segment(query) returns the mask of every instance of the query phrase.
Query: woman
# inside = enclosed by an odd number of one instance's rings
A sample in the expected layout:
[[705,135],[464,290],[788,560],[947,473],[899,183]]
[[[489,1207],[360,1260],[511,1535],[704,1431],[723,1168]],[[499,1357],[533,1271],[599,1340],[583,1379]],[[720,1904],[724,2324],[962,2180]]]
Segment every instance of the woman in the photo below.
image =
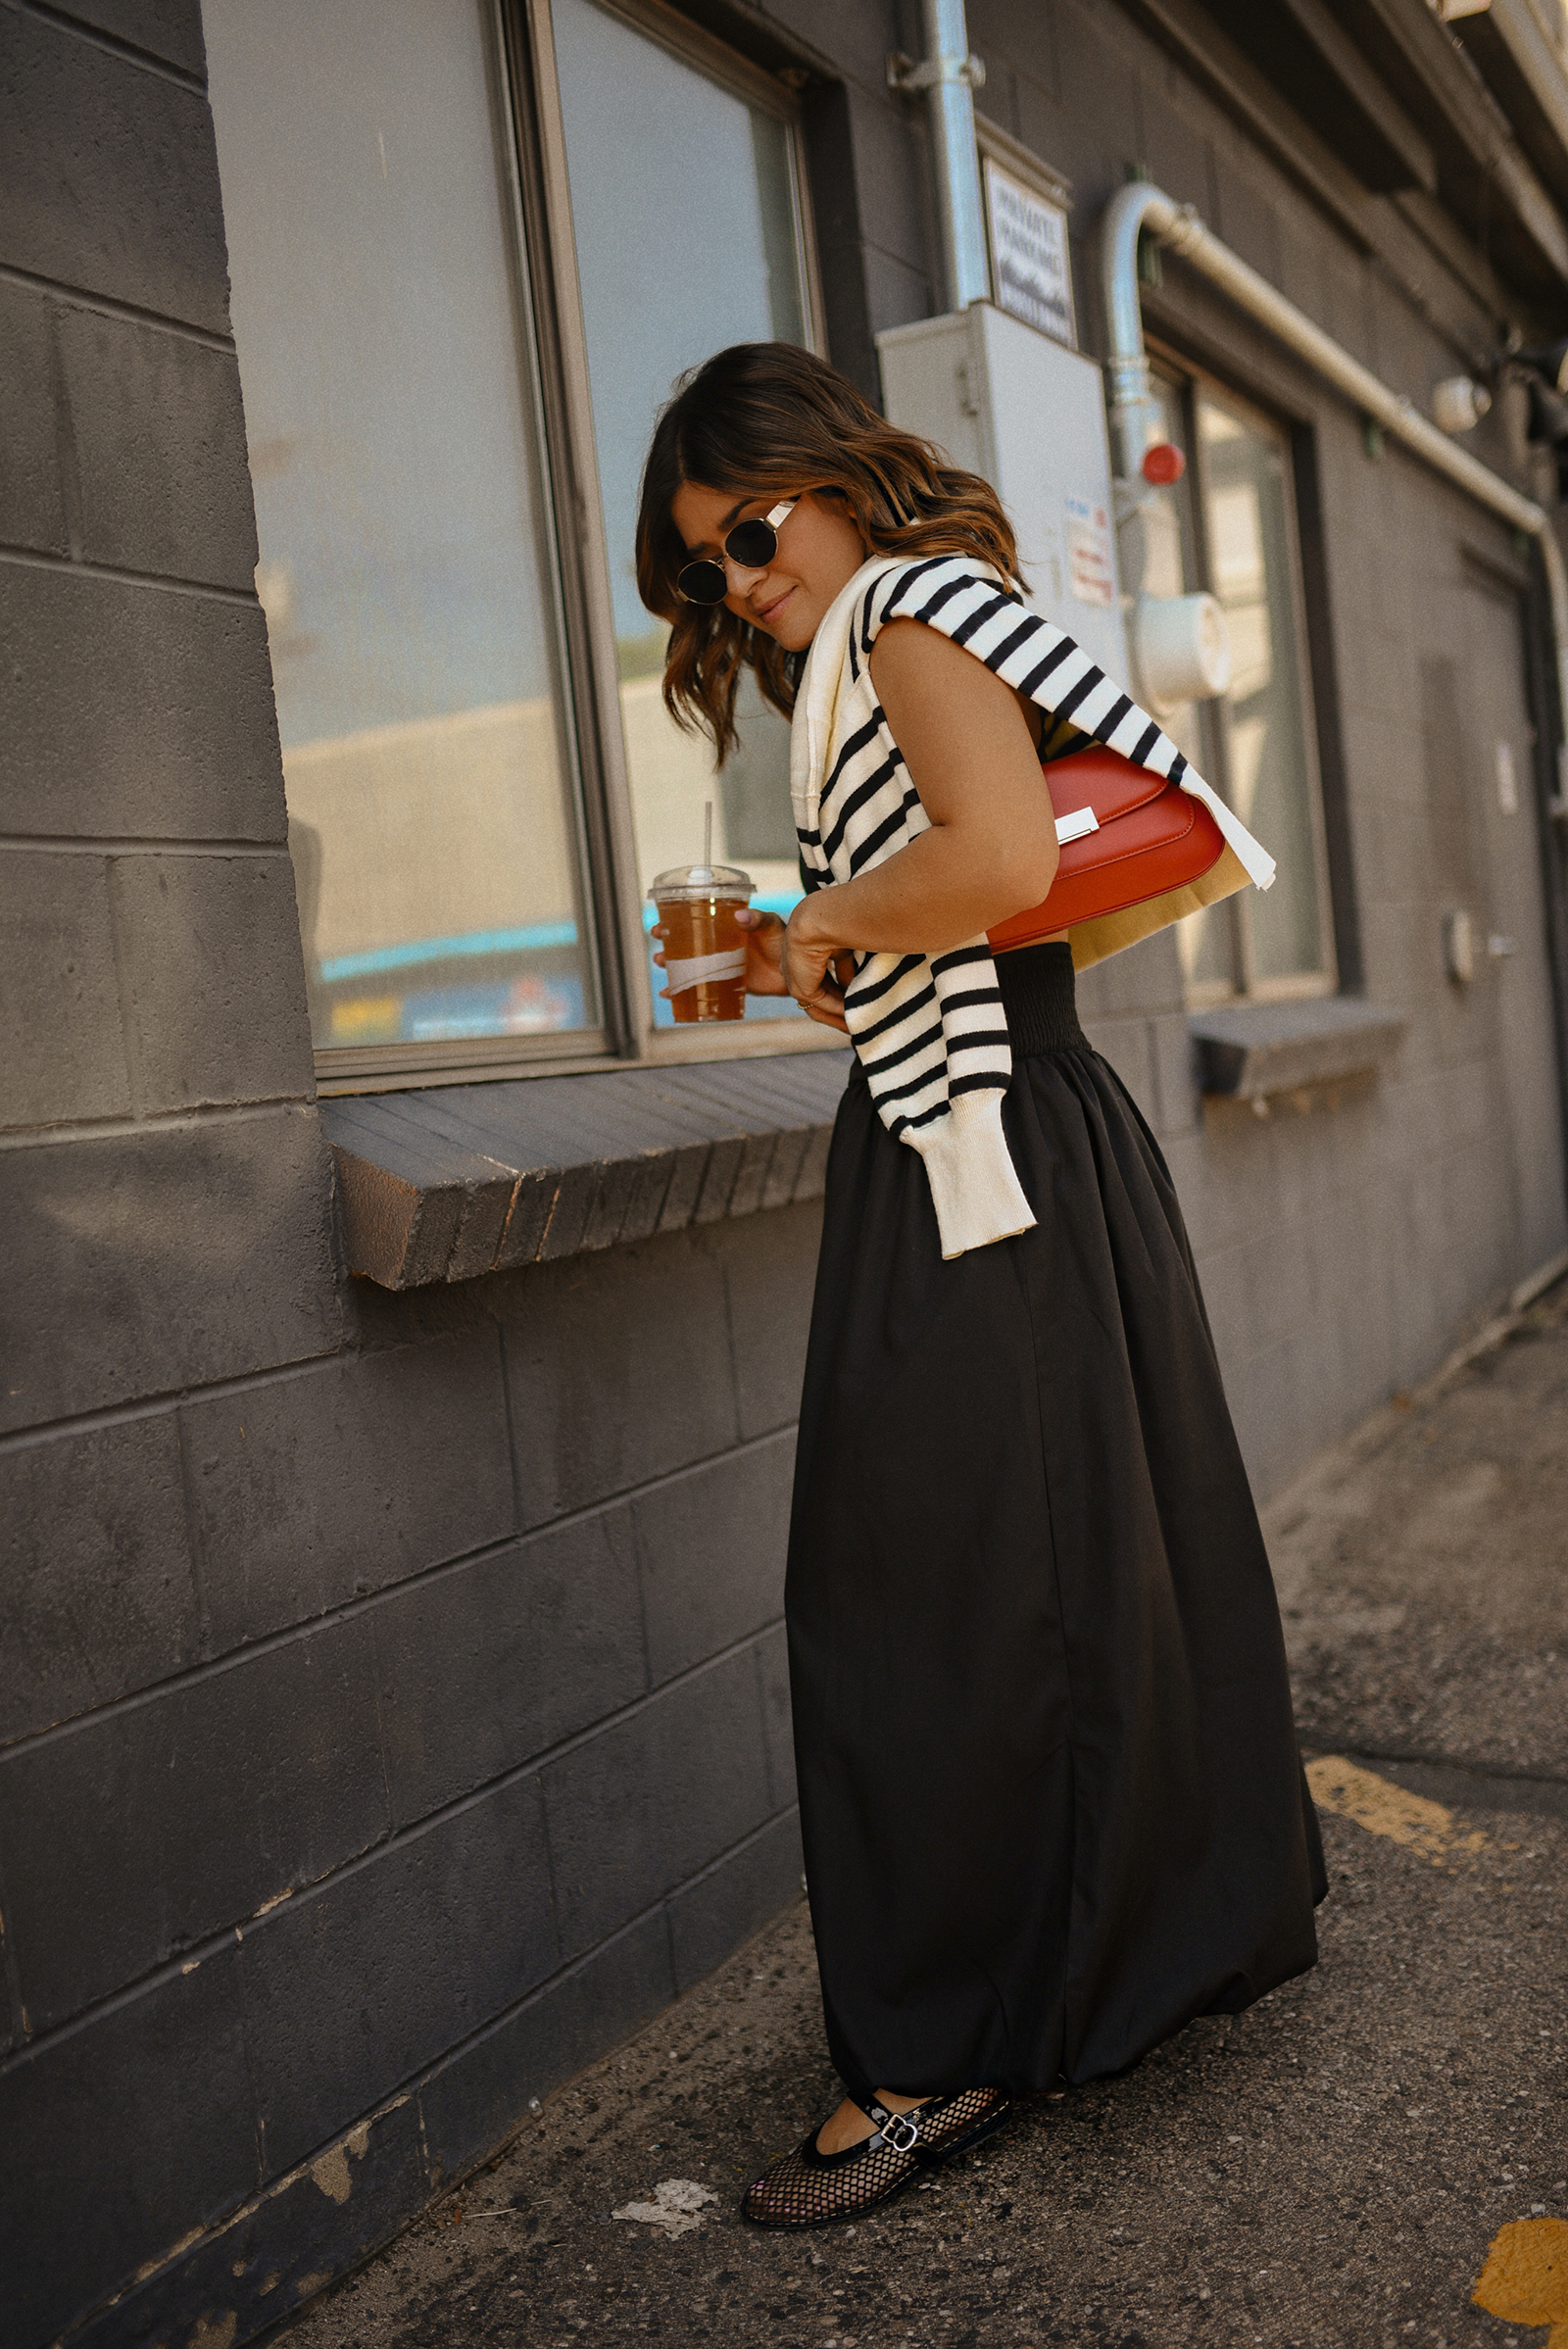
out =
[[[1275,1598],[1176,1199],[1158,1148],[1121,1085],[1078,1029],[1065,935],[992,957],[985,932],[1047,897],[1058,850],[1040,764],[1094,736],[1177,781],[1182,755],[1076,646],[1020,601],[1014,535],[991,488],[886,422],[824,362],[776,343],[724,351],[687,381],[659,422],[645,472],[638,528],[639,586],[649,608],[671,623],[663,691],[672,714],[730,749],[741,668],[792,722],[792,787],[807,893],[789,919],[750,912],[748,983],[853,1036],[858,1054],[835,1128],[802,1411],[786,1594],[801,1817],[829,2046],[848,2094],[832,2117],[748,2189],[746,2216],[781,2227],[853,2217],[1001,2124],[1012,2095],[1122,2071],[1197,2014],[1237,2011],[1316,1960],[1312,1908],[1325,1889],[1315,1823],[1298,1765]],[[1273,869],[1226,810],[1228,838],[1259,874]]]

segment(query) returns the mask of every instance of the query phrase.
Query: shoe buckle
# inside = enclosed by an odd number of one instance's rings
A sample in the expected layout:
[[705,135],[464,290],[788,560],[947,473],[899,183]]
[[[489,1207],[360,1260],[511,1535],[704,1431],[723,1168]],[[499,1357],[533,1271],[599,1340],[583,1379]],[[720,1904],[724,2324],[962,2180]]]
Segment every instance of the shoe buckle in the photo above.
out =
[[912,2112],[905,2115],[888,2114],[881,2123],[879,2133],[882,2142],[892,2150],[901,2154],[909,2151],[921,2137],[922,2131],[916,2115]]

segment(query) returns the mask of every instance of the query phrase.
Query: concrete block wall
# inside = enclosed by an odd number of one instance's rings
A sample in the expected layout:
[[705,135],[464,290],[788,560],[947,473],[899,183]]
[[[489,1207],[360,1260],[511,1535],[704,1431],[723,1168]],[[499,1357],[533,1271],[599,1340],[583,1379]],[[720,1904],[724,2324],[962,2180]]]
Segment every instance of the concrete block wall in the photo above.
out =
[[0,1334],[0,2235],[7,2344],[249,2337],[411,2215],[560,2081],[707,1972],[800,1887],[780,1607],[784,1534],[818,1210],[793,1207],[421,1297],[391,1297],[344,1276],[314,1086],[221,228],[196,0],[99,0],[89,7],[4,10],[0,131],[12,193],[0,232],[7,429],[0,458],[0,624],[8,689],[0,744],[0,1226],[8,1235]]
[[9,2008],[3,2091],[5,2265],[18,2339],[105,2338],[233,2315],[243,2338],[490,2148],[553,2085],[698,1980],[800,1886],[781,1614],[783,1538],[818,1210],[808,1205],[469,1285],[440,1299],[351,1295],[344,1350],[75,1418],[0,1452],[0,1504],[9,1600],[0,1805]]
[[8,15],[0,127],[11,186],[3,254],[18,400],[8,407],[6,475],[0,494],[0,623],[7,649],[7,723],[0,731],[0,897],[5,913],[7,994],[0,1207],[14,1249],[4,1302],[3,1430],[79,1416],[141,1395],[316,1353],[339,1342],[340,1324],[284,829],[264,623],[251,587],[255,552],[237,371],[227,330],[224,256],[196,7],[123,7],[111,33],[28,12]]

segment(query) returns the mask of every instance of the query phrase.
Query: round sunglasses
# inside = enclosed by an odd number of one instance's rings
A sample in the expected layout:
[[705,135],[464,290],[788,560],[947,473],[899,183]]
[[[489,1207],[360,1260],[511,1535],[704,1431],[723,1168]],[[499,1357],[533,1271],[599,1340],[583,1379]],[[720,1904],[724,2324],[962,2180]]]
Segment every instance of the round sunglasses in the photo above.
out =
[[[772,561],[777,549],[777,531],[797,501],[791,500],[775,505],[765,516],[738,522],[723,541],[724,555],[745,569],[762,569]],[[728,594],[728,577],[723,561],[701,557],[686,563],[676,574],[676,589],[684,600],[699,606],[717,606]]]

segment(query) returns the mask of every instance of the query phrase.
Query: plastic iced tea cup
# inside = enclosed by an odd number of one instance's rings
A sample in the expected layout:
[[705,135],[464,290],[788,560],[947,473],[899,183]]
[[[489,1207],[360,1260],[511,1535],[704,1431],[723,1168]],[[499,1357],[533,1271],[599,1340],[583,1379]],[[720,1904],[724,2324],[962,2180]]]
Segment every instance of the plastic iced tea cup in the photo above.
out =
[[744,1016],[746,935],[734,918],[750,903],[755,883],[743,870],[722,865],[700,864],[670,869],[657,876],[648,892],[665,933],[663,940],[665,984],[674,1020],[679,1023],[739,1019]]

